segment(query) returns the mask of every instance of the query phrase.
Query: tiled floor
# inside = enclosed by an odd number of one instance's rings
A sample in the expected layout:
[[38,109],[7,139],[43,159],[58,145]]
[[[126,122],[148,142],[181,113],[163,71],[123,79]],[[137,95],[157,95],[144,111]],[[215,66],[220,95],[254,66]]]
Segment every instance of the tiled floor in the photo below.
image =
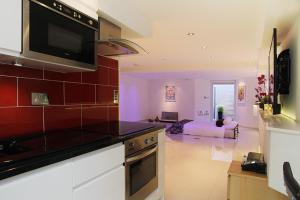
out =
[[250,151],[258,151],[259,146],[258,131],[254,129],[240,128],[240,135],[237,140],[227,139],[177,135],[167,135],[166,152],[166,184],[165,189],[166,193],[165,198],[167,200],[226,200],[227,184],[227,172],[231,159],[240,160]]

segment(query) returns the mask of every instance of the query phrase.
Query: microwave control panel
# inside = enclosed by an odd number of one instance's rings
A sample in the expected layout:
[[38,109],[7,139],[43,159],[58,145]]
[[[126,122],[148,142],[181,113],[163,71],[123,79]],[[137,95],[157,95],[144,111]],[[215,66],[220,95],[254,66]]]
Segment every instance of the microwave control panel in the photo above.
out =
[[51,0],[53,1],[45,0],[31,0],[31,2],[36,3],[59,14],[63,15],[80,22],[85,25],[97,30],[98,28],[98,21],[71,7],[59,1]]

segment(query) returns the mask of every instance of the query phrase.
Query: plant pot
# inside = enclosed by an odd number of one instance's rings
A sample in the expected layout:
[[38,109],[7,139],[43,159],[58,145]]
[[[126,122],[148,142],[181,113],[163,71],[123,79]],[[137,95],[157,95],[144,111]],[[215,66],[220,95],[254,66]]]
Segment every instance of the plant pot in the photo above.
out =
[[262,102],[259,103],[259,108],[263,109],[264,111],[264,103]]
[[223,118],[223,112],[218,112],[218,120],[222,120]]
[[223,125],[223,120],[217,120],[216,123],[217,128],[218,127],[222,127],[224,124]]

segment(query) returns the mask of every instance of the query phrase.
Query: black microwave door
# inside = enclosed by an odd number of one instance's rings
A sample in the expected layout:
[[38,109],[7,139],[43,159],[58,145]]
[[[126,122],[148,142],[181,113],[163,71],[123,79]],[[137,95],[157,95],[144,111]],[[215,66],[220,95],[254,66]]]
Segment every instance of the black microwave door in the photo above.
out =
[[29,32],[30,30],[29,39],[29,50],[37,52],[42,53],[59,57],[73,60],[94,65],[95,63],[95,30],[81,24],[71,19],[46,8],[33,2],[30,2],[30,25]]

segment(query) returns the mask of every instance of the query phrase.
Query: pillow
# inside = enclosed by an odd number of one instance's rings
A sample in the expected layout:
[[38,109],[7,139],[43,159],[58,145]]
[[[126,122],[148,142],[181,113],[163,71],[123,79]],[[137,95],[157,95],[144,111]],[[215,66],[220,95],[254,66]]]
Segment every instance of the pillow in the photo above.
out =
[[236,121],[231,121],[233,122],[228,123],[230,124],[224,125],[224,127],[226,130],[230,129],[230,130],[235,128],[238,124]]
[[232,122],[232,118],[230,117],[226,117],[223,122],[225,126],[226,125],[227,125],[231,123]]

